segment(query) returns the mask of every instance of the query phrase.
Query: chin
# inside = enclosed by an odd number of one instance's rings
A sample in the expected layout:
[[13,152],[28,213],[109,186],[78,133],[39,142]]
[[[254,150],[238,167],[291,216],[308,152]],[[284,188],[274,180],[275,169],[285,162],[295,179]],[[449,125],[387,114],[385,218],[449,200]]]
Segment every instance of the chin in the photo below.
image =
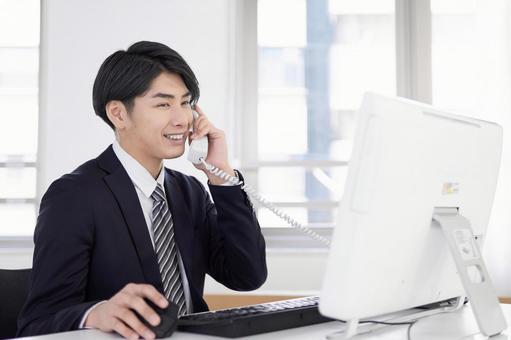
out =
[[174,159],[179,157],[183,155],[184,153],[184,148],[183,150],[179,150],[171,151],[167,150],[167,151],[163,153],[163,159]]

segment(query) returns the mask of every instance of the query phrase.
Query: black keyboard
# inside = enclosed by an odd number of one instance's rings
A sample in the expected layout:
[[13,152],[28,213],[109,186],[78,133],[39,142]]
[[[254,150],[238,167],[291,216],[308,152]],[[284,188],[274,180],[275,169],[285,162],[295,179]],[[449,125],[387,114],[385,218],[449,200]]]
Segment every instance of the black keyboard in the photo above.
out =
[[181,316],[178,321],[178,331],[206,334],[223,337],[234,338],[275,331],[332,321],[332,319],[320,315],[318,308],[319,296],[309,297],[280,301],[229,309],[191,314]]

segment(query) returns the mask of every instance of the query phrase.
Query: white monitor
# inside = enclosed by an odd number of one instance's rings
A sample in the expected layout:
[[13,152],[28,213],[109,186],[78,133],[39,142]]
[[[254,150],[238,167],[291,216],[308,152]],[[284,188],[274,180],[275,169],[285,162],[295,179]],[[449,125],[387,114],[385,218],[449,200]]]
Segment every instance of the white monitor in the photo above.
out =
[[497,124],[452,114],[424,104],[401,98],[390,98],[366,93],[359,113],[353,151],[344,192],[332,240],[320,302],[320,313],[340,320],[365,319],[463,295],[464,289],[441,228],[431,223],[435,207],[457,208],[460,214],[467,218],[475,234],[481,242],[485,235],[494,198],[501,155],[502,129]]

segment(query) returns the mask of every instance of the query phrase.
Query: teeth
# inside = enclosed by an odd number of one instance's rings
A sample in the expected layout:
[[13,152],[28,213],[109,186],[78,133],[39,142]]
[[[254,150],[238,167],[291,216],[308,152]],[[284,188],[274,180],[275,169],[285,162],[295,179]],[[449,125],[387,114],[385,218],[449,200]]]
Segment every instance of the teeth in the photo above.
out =
[[169,135],[164,135],[166,138],[174,140],[180,140],[184,137],[183,136],[182,134],[177,135],[173,135],[167,134]]

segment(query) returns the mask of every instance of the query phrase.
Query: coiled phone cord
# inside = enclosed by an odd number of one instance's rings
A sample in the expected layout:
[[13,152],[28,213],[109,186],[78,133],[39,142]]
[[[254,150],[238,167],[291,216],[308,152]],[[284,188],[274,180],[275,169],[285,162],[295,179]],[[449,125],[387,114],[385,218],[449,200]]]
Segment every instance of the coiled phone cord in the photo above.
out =
[[330,247],[330,240],[318,234],[311,229],[301,224],[290,216],[279,209],[275,205],[264,198],[252,188],[241,181],[239,179],[228,174],[222,170],[208,163],[203,158],[199,158],[201,162],[210,173],[234,185],[241,185],[241,187],[251,199],[257,202],[269,210],[292,226],[300,230],[310,237]]

